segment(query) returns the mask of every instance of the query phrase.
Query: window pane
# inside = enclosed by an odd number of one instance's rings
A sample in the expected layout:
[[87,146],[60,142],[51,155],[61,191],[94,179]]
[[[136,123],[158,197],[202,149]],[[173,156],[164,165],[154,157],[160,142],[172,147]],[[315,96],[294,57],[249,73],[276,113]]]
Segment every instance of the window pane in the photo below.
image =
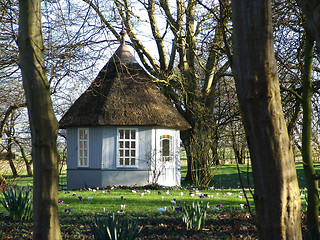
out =
[[87,150],[84,150],[84,156],[87,157],[88,155],[87,154]]
[[136,148],[136,145],[134,141],[132,141],[131,144],[131,148]]
[[84,148],[85,148],[89,147],[87,145],[87,141],[85,141],[84,144]]
[[119,130],[120,135],[120,139],[123,139],[124,137],[124,130]]
[[131,139],[136,139],[136,132],[137,131],[133,130],[131,132]]
[[80,150],[79,155],[80,153],[80,157],[83,157],[83,150]]
[[131,165],[135,165],[135,158],[131,158]]
[[121,165],[123,165],[123,158],[118,159],[120,160],[119,163]]
[[84,137],[83,133],[84,131],[83,130],[79,130],[79,139],[83,139],[83,135]]
[[125,130],[125,139],[130,139],[130,130]]
[[131,142],[127,141],[125,143],[125,148],[130,148],[130,143]]
[[83,141],[80,141],[80,148],[83,148],[84,146],[84,145]]
[[129,150],[125,150],[125,155],[126,157],[131,156],[129,154]]
[[163,139],[162,142],[162,156],[169,156],[169,148],[170,144],[169,146],[170,141],[167,139]]
[[87,158],[84,158],[84,165],[87,165]]
[[129,158],[125,158],[125,165],[129,165]]
[[135,157],[135,150],[131,150],[131,157]]
[[122,148],[124,147],[123,141],[120,141],[119,143],[119,147]]
[[121,150],[119,151],[120,157],[123,157],[123,150]]
[[84,139],[88,139],[88,134],[86,130],[83,130],[84,134]]

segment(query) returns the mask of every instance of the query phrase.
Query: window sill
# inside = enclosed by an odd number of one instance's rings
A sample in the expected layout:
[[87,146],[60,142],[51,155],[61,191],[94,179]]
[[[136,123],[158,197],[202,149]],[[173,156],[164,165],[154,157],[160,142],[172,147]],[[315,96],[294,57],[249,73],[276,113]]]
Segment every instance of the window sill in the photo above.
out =
[[138,169],[138,166],[117,166],[117,169]]

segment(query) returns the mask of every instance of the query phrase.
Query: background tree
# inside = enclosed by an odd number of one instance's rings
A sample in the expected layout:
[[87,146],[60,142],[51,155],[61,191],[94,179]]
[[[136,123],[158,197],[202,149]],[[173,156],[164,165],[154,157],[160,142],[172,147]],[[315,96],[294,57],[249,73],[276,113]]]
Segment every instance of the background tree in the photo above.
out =
[[271,1],[256,0],[258,1],[232,1],[232,11],[234,47],[233,70],[236,82],[237,91],[249,148],[253,172],[253,176],[255,189],[254,198],[256,209],[258,230],[260,239],[301,239],[300,196],[292,151],[282,110],[276,64],[274,55],[271,7]]
[[20,56],[20,62],[24,87],[30,122],[32,138],[32,153],[34,170],[33,191],[33,210],[34,226],[33,239],[61,239],[60,227],[58,213],[58,164],[57,141],[58,123],[54,114],[50,97],[50,90],[46,75],[46,70],[44,65],[43,50],[43,42],[41,28],[41,15],[40,0],[21,0],[19,3],[19,36],[18,41]]

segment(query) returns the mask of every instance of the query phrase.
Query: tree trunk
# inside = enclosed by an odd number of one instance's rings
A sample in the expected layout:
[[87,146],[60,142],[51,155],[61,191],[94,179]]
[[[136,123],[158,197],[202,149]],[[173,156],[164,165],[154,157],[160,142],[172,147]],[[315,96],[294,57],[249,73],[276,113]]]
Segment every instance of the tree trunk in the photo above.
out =
[[20,56],[20,64],[22,72],[23,82],[28,109],[32,140],[32,154],[34,170],[33,184],[34,188],[33,194],[34,218],[34,224],[33,239],[41,239],[43,240],[50,239],[54,240],[61,239],[61,235],[58,214],[58,166],[57,139],[58,123],[54,114],[50,97],[49,85],[46,76],[43,55],[43,42],[41,30],[41,13],[40,6],[41,0],[20,0],[19,3],[20,14],[19,19],[19,36],[18,41]]
[[307,224],[308,230],[310,234],[314,240],[319,239],[319,231],[320,233],[318,215],[319,217],[319,208],[320,204],[318,190],[318,179],[315,178],[316,174],[313,163],[312,156],[311,140],[312,134],[311,123],[312,113],[311,100],[313,92],[311,78],[311,73],[313,53],[313,41],[311,41],[307,33],[306,38],[304,57],[304,61],[303,80],[302,78],[303,86],[302,104],[303,112],[303,118],[302,141],[302,151],[303,163],[304,171],[306,178],[308,193],[308,197],[307,204],[308,202],[307,215]]
[[20,144],[19,146],[21,153],[22,157],[24,160],[26,168],[27,174],[27,176],[31,177],[32,176],[33,176],[31,165],[32,165],[32,161],[29,161],[27,157],[23,147]]
[[6,180],[0,172],[0,192],[2,192],[7,189],[7,184]]
[[11,132],[7,131],[9,132],[6,132],[6,133],[8,137],[8,144],[7,149],[6,160],[8,160],[10,167],[12,172],[13,178],[17,178],[19,176],[16,168],[14,164],[15,155],[16,154],[12,153],[12,139]]
[[274,54],[271,15],[271,2],[264,0],[244,0],[240,1],[232,0],[234,48],[233,70],[236,82],[236,86],[250,153],[253,171],[253,176],[255,189],[254,198],[256,208],[257,226],[260,239],[272,240],[283,239],[301,239],[301,232],[300,197],[293,155],[282,110],[276,64]]
[[11,148],[10,150],[7,154],[7,159],[9,163],[13,176],[13,178],[15,178],[19,177],[17,170],[14,164],[14,161],[13,161],[15,157],[15,155],[11,152]]

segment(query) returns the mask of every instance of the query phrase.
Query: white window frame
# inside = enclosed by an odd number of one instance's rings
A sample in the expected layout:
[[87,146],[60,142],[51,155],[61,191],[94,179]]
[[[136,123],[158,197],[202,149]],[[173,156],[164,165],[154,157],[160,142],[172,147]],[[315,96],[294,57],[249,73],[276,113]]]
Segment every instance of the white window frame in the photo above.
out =
[[[78,167],[89,167],[89,128],[79,128],[78,131]],[[86,131],[87,135],[87,138],[85,139],[80,139],[80,132],[82,131]],[[84,153],[86,150],[87,156],[84,156]],[[87,164],[83,164],[83,162],[81,161],[85,161],[85,159]]]
[[[171,162],[173,159],[173,136],[168,134],[164,134],[160,135],[160,158],[162,162]],[[165,156],[163,156],[163,143],[165,140],[169,141],[169,155]]]
[[[116,164],[117,168],[137,168],[138,166],[138,151],[139,147],[138,142],[139,137],[138,134],[138,129],[136,128],[125,128],[121,127],[123,128],[117,128],[117,153]],[[120,131],[130,131],[130,138],[128,139],[125,138],[125,134],[124,133],[124,138],[120,138]],[[128,154],[128,160],[130,164],[133,158],[134,160],[134,164],[131,164],[126,165],[126,154]],[[131,131],[135,131],[135,139],[131,139]],[[134,146],[131,144],[134,144],[135,148],[131,147]],[[131,152],[134,151],[134,153]],[[130,145],[125,145],[128,144]]]

